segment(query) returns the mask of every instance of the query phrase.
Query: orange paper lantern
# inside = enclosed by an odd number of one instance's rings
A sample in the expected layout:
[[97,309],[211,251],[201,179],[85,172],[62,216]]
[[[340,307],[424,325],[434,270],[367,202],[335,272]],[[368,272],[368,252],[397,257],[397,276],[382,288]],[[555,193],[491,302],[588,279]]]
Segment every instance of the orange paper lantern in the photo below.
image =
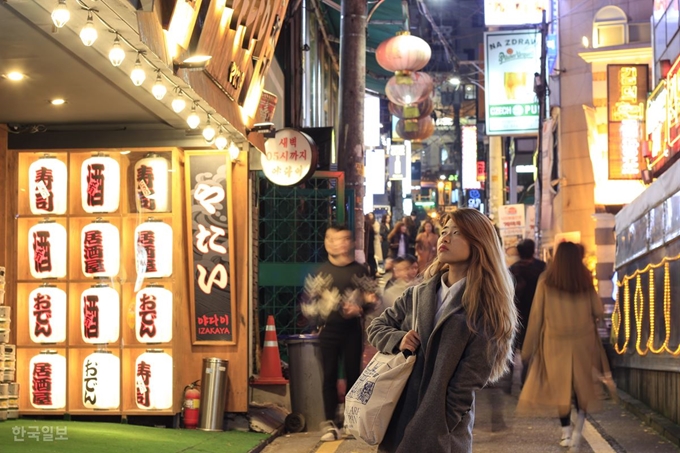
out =
[[415,120],[407,119],[408,120],[401,119],[397,122],[396,129],[398,135],[405,140],[423,140],[429,137],[433,134],[435,127],[434,121],[430,116],[419,120]]
[[404,106],[407,105],[420,103],[430,96],[434,88],[434,84],[432,79],[428,74],[421,72],[415,72],[408,75],[401,75],[394,76],[388,80],[385,88],[385,92],[389,100],[395,104]]
[[431,97],[427,96],[424,100],[417,104],[399,105],[389,102],[388,105],[389,112],[394,116],[400,119],[421,119],[431,114],[434,109],[434,103]]
[[376,59],[379,65],[385,70],[393,72],[408,72],[417,71],[425,67],[431,58],[431,49],[427,42],[417,36],[413,36],[407,31],[400,31],[397,35],[386,40],[381,43],[376,50]]

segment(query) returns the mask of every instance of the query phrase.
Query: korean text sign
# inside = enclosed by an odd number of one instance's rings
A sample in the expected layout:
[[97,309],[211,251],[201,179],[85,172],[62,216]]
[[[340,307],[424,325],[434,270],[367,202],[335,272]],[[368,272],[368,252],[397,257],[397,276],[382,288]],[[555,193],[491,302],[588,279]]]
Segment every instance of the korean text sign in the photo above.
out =
[[641,141],[644,139],[645,111],[648,89],[648,67],[645,63],[638,65],[607,65],[608,100],[608,143],[609,179],[641,179],[641,173],[643,161]]
[[187,153],[186,168],[187,190],[187,229],[190,234],[189,260],[192,322],[192,332],[195,343],[234,342],[234,332],[233,315],[235,311],[231,282],[232,270],[230,252],[233,248],[230,241],[229,224],[231,213],[228,192],[230,184],[231,166],[227,153],[196,151]]
[[518,31],[485,32],[485,56],[486,60],[485,87],[487,135],[520,135],[537,133],[539,112],[538,100],[533,90],[534,74],[540,72],[540,34],[535,30],[522,30]]

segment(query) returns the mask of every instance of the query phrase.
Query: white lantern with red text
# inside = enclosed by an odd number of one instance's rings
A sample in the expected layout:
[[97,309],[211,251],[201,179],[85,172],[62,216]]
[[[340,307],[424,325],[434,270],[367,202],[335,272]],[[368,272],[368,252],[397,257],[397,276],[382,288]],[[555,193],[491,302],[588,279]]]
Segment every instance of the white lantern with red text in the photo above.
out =
[[28,243],[29,265],[32,277],[41,279],[50,278],[62,278],[66,276],[67,239],[67,235],[65,227],[53,221],[45,221],[31,227],[28,233]]
[[142,271],[145,278],[162,278],[172,276],[173,250],[173,232],[171,226],[160,221],[150,220],[138,226],[135,230],[135,243],[137,247],[137,251],[136,256],[138,256],[137,271]]
[[96,351],[86,357],[83,363],[82,380],[82,397],[83,405],[89,409],[107,409],[111,410],[119,408],[120,403],[120,359],[109,351]]
[[35,343],[60,343],[65,341],[66,337],[66,294],[62,289],[52,286],[44,286],[34,290],[29,294],[28,301],[29,330],[31,341]]
[[97,285],[82,292],[80,299],[80,320],[82,338],[85,343],[92,344],[101,344],[114,343],[118,341],[120,328],[120,298],[118,292],[114,289],[106,285]]
[[118,210],[120,194],[120,164],[114,159],[107,156],[94,156],[84,161],[81,168],[81,196],[82,206],[85,212],[90,213],[108,213]]
[[33,407],[39,409],[61,409],[65,407],[66,397],[66,358],[55,351],[41,351],[39,354],[31,358],[29,365],[30,395],[30,402]]
[[172,292],[164,288],[151,286],[143,289],[138,292],[136,296],[135,313],[135,328],[137,340],[141,343],[166,343],[172,341],[173,297]]
[[32,163],[29,167],[29,202],[31,213],[37,215],[61,215],[65,213],[67,208],[67,168],[65,163],[52,156],[45,156]]
[[118,274],[120,265],[120,234],[117,227],[107,222],[101,221],[96,221],[85,226],[81,233],[81,266],[83,274],[87,277],[114,277]]
[[136,401],[138,408],[145,410],[163,410],[172,408],[173,392],[173,362],[172,357],[161,350],[147,350],[138,357],[135,364],[135,383]]
[[136,163],[134,169],[136,193],[136,206],[138,212],[169,212],[169,167],[168,160],[155,154],[151,153]]

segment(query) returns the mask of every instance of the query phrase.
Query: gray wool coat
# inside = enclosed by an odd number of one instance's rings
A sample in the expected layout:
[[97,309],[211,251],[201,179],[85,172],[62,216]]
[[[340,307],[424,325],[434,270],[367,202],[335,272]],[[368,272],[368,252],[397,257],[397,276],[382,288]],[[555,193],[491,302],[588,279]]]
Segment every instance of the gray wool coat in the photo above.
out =
[[441,274],[415,287],[407,289],[394,305],[373,321],[368,330],[368,341],[380,351],[386,353],[397,353],[402,339],[413,326],[413,293],[417,291],[416,313],[421,345],[416,352],[416,361],[413,371],[399,400],[383,441],[380,445],[379,452],[400,453],[424,452],[429,453],[472,453],[472,431],[474,422],[475,392],[486,384],[491,372],[495,351],[488,348],[489,342],[484,334],[473,334],[467,326],[466,314],[460,303],[465,287],[461,289],[446,308],[435,326],[434,321],[437,305],[437,292],[441,284]]

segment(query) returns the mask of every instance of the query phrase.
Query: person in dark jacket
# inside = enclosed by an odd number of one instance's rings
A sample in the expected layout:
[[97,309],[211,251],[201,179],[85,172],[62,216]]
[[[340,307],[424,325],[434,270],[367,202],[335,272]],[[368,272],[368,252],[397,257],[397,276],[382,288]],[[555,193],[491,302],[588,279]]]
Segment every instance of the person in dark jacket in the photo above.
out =
[[[438,256],[425,274],[426,282],[407,290],[394,304],[373,321],[368,330],[369,342],[382,352],[395,354],[408,349],[416,353],[415,366],[397,404],[385,436],[379,447],[380,452],[472,453],[472,436],[475,408],[475,392],[489,383],[497,381],[508,369],[517,321],[512,279],[504,263],[504,253],[492,223],[477,210],[464,208],[443,216],[441,234],[437,246]],[[414,330],[413,299],[418,292],[416,308],[417,330]]]
[[388,256],[394,259],[401,257],[405,257],[409,252],[410,236],[409,236],[407,227],[403,221],[401,221],[396,223],[393,230],[388,234],[388,239],[390,251]]
[[[529,239],[524,239],[516,246],[520,259],[511,266],[510,270],[515,280],[515,303],[517,307],[520,321],[516,337],[515,348],[521,350],[523,345],[530,314],[531,308],[539,278],[546,268],[546,263],[534,257],[535,249],[535,244],[533,240]],[[525,382],[528,369],[528,366],[523,366],[521,377],[521,385]]]

